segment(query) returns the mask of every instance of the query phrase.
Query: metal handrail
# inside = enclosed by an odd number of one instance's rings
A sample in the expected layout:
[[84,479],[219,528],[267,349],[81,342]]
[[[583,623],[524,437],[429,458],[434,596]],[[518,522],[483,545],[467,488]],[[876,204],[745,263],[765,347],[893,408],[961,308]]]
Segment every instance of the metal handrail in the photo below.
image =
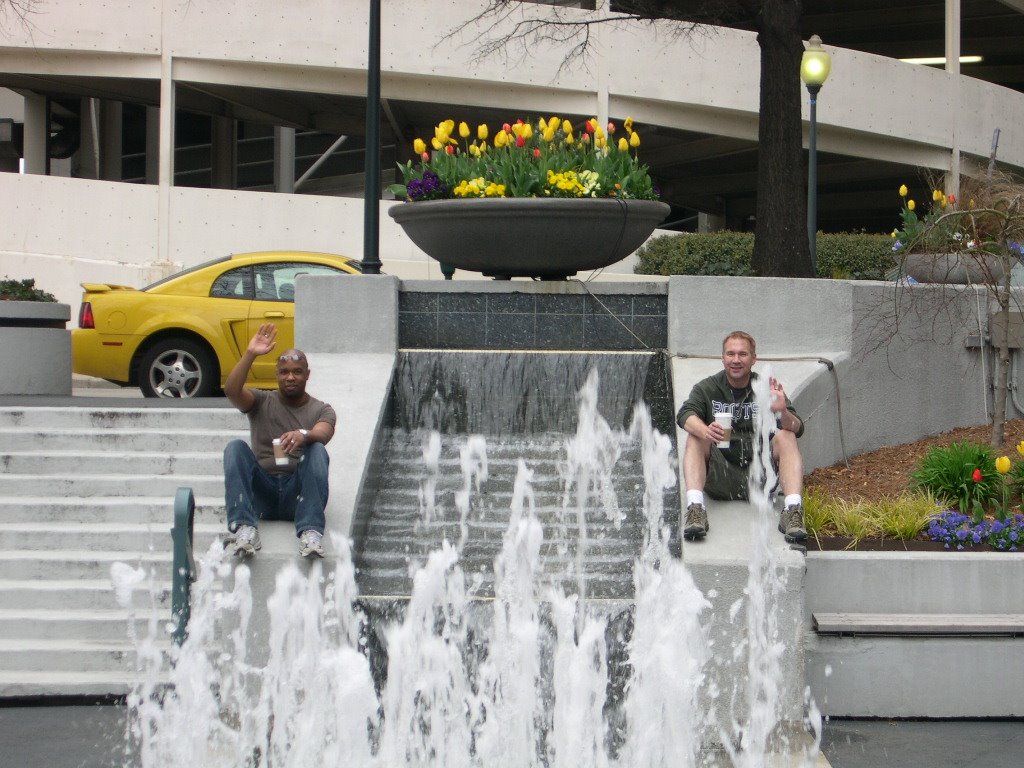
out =
[[171,532],[173,547],[172,570],[172,621],[174,628],[172,632],[173,641],[180,646],[187,636],[187,627],[190,617],[190,596],[191,584],[196,578],[196,571],[193,553],[193,536],[195,509],[194,491],[188,487],[180,487],[176,492],[174,504],[174,522]]

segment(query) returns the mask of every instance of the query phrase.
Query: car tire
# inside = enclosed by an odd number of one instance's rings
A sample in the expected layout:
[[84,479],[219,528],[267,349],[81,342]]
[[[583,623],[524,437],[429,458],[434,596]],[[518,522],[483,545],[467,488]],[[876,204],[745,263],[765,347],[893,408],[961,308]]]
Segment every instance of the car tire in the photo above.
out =
[[145,397],[185,398],[214,396],[219,389],[219,372],[216,358],[208,347],[201,342],[184,338],[170,338],[159,341],[149,348],[141,358],[138,374],[139,387]]

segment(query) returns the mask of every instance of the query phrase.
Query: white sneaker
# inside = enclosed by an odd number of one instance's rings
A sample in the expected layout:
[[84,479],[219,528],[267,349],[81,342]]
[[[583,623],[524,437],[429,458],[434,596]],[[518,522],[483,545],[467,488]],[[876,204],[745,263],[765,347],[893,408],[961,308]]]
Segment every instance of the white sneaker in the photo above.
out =
[[299,552],[302,557],[307,557],[314,555],[322,558],[324,555],[324,550],[322,544],[322,534],[312,529],[308,529],[303,531],[300,537],[300,545]]
[[235,553],[241,556],[250,556],[262,547],[258,529],[256,527],[248,525],[241,525],[236,529],[234,540]]

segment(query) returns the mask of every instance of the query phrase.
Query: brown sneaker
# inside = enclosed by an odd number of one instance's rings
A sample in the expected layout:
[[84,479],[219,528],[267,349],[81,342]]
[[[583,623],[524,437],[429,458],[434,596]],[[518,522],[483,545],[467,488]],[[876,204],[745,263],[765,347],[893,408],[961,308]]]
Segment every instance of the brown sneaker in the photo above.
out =
[[782,512],[780,516],[779,531],[783,533],[786,541],[792,543],[805,541],[808,535],[804,525],[804,517],[802,505],[797,504],[786,507]]
[[688,540],[703,539],[709,530],[709,526],[706,509],[703,504],[694,503],[687,506],[683,536]]

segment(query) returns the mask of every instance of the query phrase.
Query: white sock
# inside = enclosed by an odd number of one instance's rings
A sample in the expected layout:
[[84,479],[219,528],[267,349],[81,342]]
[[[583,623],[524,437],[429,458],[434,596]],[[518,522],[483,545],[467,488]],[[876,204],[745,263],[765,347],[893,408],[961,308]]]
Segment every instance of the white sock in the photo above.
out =
[[784,508],[788,508],[788,507],[802,504],[802,498],[801,494],[787,494],[784,499]]
[[686,490],[686,502],[687,506],[694,504],[704,505],[704,493],[700,490]]

